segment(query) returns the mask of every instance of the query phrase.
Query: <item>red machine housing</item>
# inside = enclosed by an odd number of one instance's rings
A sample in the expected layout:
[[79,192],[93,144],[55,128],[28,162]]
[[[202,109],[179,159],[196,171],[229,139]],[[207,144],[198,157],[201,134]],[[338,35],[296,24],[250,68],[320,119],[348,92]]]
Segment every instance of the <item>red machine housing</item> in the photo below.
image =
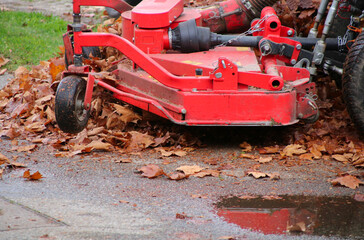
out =
[[[75,28],[64,36],[67,51],[79,56],[82,54],[82,47],[99,46],[108,46],[116,48],[127,57],[132,60],[137,67],[132,69],[120,66],[114,72],[118,82],[111,84],[91,71],[89,66],[70,65],[64,75],[70,75],[74,74],[88,77],[84,107],[89,110],[91,101],[94,83],[113,92],[115,98],[168,119],[177,124],[190,125],[230,125],[253,126],[271,126],[288,125],[296,123],[301,119],[309,119],[317,115],[318,109],[312,97],[316,93],[315,84],[309,82],[310,74],[307,69],[284,65],[291,59],[280,59],[280,57],[270,56],[260,58],[252,49],[245,47],[234,47],[220,46],[208,51],[189,53],[181,53],[171,50],[171,44],[170,30],[176,27],[180,23],[194,18],[197,24],[201,26],[201,13],[193,9],[183,9],[183,0],[145,0],[131,10],[123,13],[123,37],[108,33],[94,33]],[[282,27],[272,8],[267,8],[261,15],[262,22],[255,24],[261,24],[262,36],[291,44],[283,33]],[[88,1],[74,1],[74,12],[78,14],[80,5],[105,5],[117,8],[119,0],[107,1],[98,0]],[[74,52],[68,37],[73,33]]]

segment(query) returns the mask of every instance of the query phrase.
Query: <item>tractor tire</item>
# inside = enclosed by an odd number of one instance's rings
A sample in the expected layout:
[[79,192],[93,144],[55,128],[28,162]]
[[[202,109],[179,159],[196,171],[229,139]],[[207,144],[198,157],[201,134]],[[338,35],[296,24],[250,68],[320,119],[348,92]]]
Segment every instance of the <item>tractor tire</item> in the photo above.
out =
[[344,66],[344,70],[342,80],[343,98],[346,104],[347,109],[350,116],[357,129],[359,130],[360,135],[364,135],[364,32],[357,37],[356,42],[352,46],[347,55],[346,60]]
[[90,114],[90,110],[85,110],[83,105],[86,89],[86,81],[80,77],[75,75],[71,75],[64,78],[60,83],[58,87],[56,92],[55,103],[55,114],[56,120],[58,125],[61,130],[67,133],[77,133],[82,131],[87,125]]

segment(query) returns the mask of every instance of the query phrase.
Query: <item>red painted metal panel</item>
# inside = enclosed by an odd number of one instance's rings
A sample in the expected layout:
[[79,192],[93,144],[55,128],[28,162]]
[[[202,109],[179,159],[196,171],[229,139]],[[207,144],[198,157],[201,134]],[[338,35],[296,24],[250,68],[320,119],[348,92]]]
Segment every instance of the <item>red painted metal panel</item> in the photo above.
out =
[[131,42],[133,42],[134,32],[134,25],[131,21],[131,11],[127,11],[121,14],[122,20],[122,37],[130,41]]
[[[187,21],[191,19],[195,19],[196,21],[196,25],[199,26],[202,24],[201,15],[197,10],[189,8],[185,8],[180,16],[170,25],[166,28],[164,29],[168,29],[170,28],[172,29],[178,26],[179,23]],[[126,11],[121,15],[123,20],[122,23],[123,32],[122,30],[122,36],[132,42],[133,42],[135,24],[131,20],[131,11]],[[171,47],[167,46],[164,48],[168,49]],[[147,29],[142,29],[146,32]],[[148,29],[151,30],[152,31],[156,29]]]
[[148,54],[157,53],[161,53],[165,48],[169,48],[168,36],[167,29],[140,29],[136,28],[134,34],[134,43],[139,49]]
[[167,27],[176,19],[180,16],[183,10],[183,4],[184,4],[183,0],[144,0],[139,4],[133,8],[131,16],[132,22],[138,25],[139,28],[160,28]]
[[196,68],[200,68],[203,69],[203,75],[208,76],[210,72],[214,70],[217,66],[217,61],[219,57],[223,56],[234,62],[238,67],[240,72],[241,71],[257,72],[261,73],[257,58],[254,52],[250,48],[244,47],[218,47],[209,51],[184,54],[180,53],[168,54],[154,54],[150,55],[151,57],[173,74],[178,75],[195,75]]
[[[169,110],[171,115],[181,117],[178,119],[172,119],[175,123],[190,125],[288,125],[297,122],[296,118],[297,110],[296,91],[274,92],[263,90],[246,90],[226,92],[210,91],[179,91],[165,86],[155,81],[146,75],[138,71],[133,73],[127,70],[119,69],[118,75],[120,79],[118,88],[123,91],[142,97],[148,98],[158,102],[164,107]],[[151,107],[142,103],[138,103],[134,100],[120,96],[119,99],[147,110]],[[186,112],[184,121],[182,120],[181,109],[185,109]],[[164,117],[165,114],[155,113]]]

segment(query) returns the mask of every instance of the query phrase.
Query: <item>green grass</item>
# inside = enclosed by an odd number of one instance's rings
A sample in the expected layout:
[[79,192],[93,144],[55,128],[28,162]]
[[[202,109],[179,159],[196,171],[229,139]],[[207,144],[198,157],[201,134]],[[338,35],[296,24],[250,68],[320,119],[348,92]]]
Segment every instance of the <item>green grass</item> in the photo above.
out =
[[30,13],[6,11],[0,11],[0,54],[11,60],[5,67],[11,71],[15,70],[18,66],[24,66],[29,67],[33,65],[37,65],[40,61],[49,59],[55,56],[56,53],[59,52],[59,46],[63,45],[62,34],[66,32],[67,26],[67,22],[58,17],[46,16],[40,13]]

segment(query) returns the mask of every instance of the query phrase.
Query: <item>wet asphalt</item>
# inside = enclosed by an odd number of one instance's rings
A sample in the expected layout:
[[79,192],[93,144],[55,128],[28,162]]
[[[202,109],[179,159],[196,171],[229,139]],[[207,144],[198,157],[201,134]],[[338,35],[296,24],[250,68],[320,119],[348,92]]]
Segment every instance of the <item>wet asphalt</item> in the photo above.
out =
[[[228,239],[232,237],[239,239],[335,239],[338,237],[326,237],[303,235],[299,236],[285,235],[267,235],[242,229],[234,224],[228,223],[218,216],[216,204],[223,197],[252,195],[256,196],[277,195],[353,196],[357,193],[364,193],[364,187],[354,190],[342,187],[333,187],[327,180],[336,176],[335,171],[339,168],[345,171],[359,171],[341,163],[318,161],[311,164],[286,168],[273,163],[261,168],[262,171],[279,172],[281,180],[256,179],[244,175],[255,163],[251,160],[242,161],[241,168],[223,170],[224,174],[220,177],[190,178],[179,181],[173,181],[163,177],[153,179],[143,178],[137,170],[143,165],[151,163],[161,166],[165,172],[171,172],[181,165],[197,165],[210,168],[214,167],[202,162],[202,159],[212,158],[227,162],[232,161],[230,153],[239,152],[238,148],[221,144],[197,150],[184,157],[169,158],[169,164],[162,164],[166,161],[150,149],[139,154],[130,156],[113,153],[101,152],[69,158],[54,158],[54,150],[48,146],[41,146],[33,153],[18,153],[10,150],[12,146],[11,141],[2,139],[0,151],[10,159],[17,155],[17,161],[26,164],[26,168],[6,169],[0,182],[0,239]],[[45,177],[38,181],[27,181],[22,176],[26,169],[39,172]],[[131,158],[133,163],[114,163],[121,158]],[[19,141],[20,145],[29,143]]]

